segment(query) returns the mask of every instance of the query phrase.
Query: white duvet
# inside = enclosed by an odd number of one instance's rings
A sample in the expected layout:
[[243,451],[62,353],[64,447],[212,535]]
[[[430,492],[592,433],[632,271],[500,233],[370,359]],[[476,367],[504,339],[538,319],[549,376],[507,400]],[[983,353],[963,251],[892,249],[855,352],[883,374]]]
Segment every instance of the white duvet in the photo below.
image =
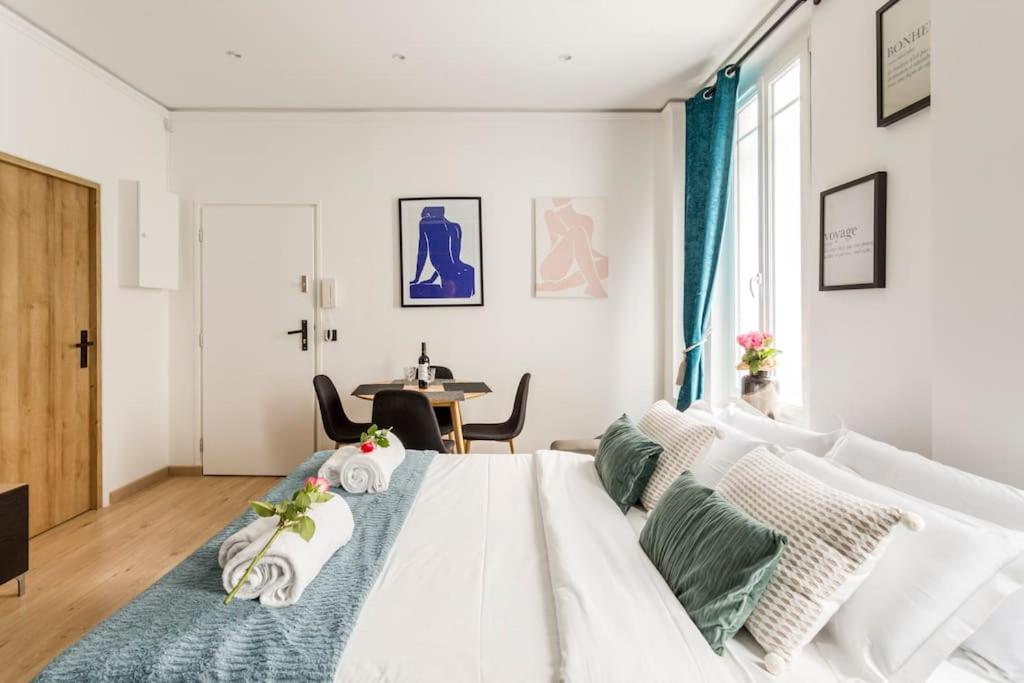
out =
[[[788,674],[774,679],[759,666],[763,653],[742,630],[722,657],[715,656],[636,542],[643,519],[633,511],[625,517],[602,490],[590,457],[544,450],[535,455],[438,455],[434,460],[383,571],[367,599],[337,671],[337,682],[534,682],[551,681],[629,683],[660,681],[767,683],[825,683],[845,680],[812,642]],[[948,662],[929,683],[956,683],[982,680]]]
[[543,451],[536,456],[536,474],[542,521],[545,532],[560,646],[562,680],[616,683],[620,681],[723,681],[729,678],[721,658],[714,653],[641,548],[628,521],[600,484],[592,457]]

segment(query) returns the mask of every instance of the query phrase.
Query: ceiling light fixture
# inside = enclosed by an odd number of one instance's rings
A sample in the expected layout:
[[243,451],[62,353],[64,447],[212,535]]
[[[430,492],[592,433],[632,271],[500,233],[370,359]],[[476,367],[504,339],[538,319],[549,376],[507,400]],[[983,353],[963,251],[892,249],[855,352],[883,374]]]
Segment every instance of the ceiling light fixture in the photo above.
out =
[[391,55],[393,60],[397,61],[402,62],[406,60],[406,56],[405,55],[401,53],[396,52]]
[[240,59],[244,56],[240,53],[232,50],[227,50],[224,55],[234,59]]
[[558,60],[562,62],[567,62],[571,61],[574,57],[570,54],[566,53],[558,55]]

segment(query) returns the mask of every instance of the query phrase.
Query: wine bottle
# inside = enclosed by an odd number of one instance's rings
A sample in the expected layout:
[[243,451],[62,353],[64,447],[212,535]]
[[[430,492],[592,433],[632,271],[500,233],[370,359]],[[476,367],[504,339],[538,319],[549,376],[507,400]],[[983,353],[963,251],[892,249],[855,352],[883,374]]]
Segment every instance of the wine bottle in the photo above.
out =
[[418,372],[417,370],[418,385],[419,389],[424,390],[428,388],[429,384],[429,368],[430,360],[427,354],[425,342],[421,342],[421,353],[418,359]]

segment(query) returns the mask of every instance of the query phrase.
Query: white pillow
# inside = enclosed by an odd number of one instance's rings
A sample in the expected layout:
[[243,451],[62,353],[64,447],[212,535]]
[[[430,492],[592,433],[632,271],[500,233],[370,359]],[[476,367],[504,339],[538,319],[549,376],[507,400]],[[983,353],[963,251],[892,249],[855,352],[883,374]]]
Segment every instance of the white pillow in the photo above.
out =
[[755,414],[754,410],[741,407],[734,403],[730,403],[717,415],[721,421],[747,434],[787,448],[796,448],[822,457],[832,448],[844,430],[825,433],[811,431],[793,425],[782,423],[759,414]]
[[662,399],[655,403],[636,425],[639,431],[663,447],[663,451],[657,461],[656,466],[641,495],[641,502],[645,509],[652,510],[676,478],[685,471],[690,470],[693,464],[708,448],[718,435],[715,428],[690,417]]
[[[901,450],[852,431],[842,437],[828,458],[870,480],[953,510],[1012,529],[1024,530],[1024,491],[934,461],[912,452]],[[963,645],[964,649],[982,658],[1000,670],[1011,680],[1024,680],[1024,591],[1020,591],[1002,607],[973,635]]]
[[695,420],[715,428],[718,436],[692,466],[691,472],[699,483],[706,487],[715,488],[727,471],[744,456],[759,447],[764,447],[775,452],[777,447],[727,425],[716,418],[711,413],[700,410],[689,410],[685,413]]
[[924,521],[924,529],[913,534],[898,528],[890,547],[866,581],[840,609],[827,626],[830,638],[818,644],[821,649],[839,648],[836,659],[862,662],[857,675],[892,681],[923,681],[1017,591],[1024,585],[1024,535],[974,519],[867,480],[828,461],[796,450],[783,454],[783,460],[830,485],[857,496],[896,506],[918,514]]
[[1000,672],[1007,681],[1024,681],[1024,589],[1018,591],[973,635],[961,647],[972,657],[979,657]]
[[919,454],[903,450],[849,430],[838,441],[828,458],[870,480],[947,508],[961,512],[1011,529],[1024,530],[1024,490],[968,473],[932,460]]
[[758,448],[741,459],[719,483],[718,494],[756,520],[785,535],[788,541],[775,573],[744,626],[766,650],[765,664],[771,674],[780,674],[821,629],[841,605],[867,577],[904,514],[898,507],[878,504],[840,491],[789,465],[767,449]]

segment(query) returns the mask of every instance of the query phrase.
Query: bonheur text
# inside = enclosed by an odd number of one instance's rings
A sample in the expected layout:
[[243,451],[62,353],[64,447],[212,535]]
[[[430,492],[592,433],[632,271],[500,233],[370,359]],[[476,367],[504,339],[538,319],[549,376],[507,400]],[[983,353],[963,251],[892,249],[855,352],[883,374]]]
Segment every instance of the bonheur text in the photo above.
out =
[[888,57],[891,58],[909,48],[918,40],[919,40],[930,34],[930,20],[906,34],[902,36],[888,47]]

